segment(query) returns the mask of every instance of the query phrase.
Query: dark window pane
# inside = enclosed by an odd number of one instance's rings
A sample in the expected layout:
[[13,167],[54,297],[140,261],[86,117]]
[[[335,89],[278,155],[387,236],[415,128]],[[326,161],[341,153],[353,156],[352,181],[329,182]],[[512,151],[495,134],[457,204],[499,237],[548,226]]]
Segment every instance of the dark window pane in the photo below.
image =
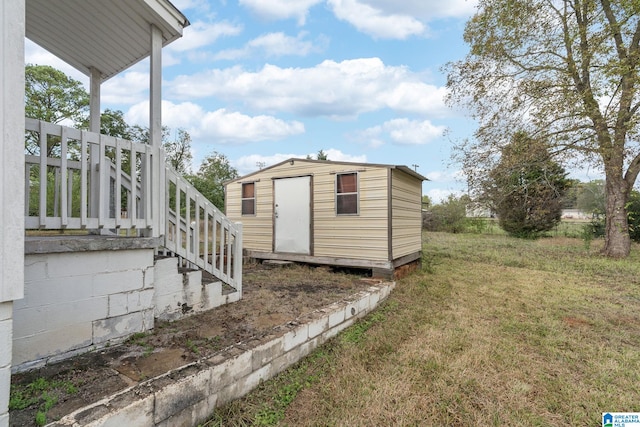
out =
[[242,200],[242,215],[254,215],[255,213],[255,199],[245,199],[247,200]]
[[353,193],[357,192],[357,174],[353,173],[351,174],[345,174],[337,175],[337,193]]
[[344,195],[337,195],[337,214],[358,214],[358,201],[357,194],[348,194]]
[[244,199],[249,198],[253,198],[254,196],[254,183],[246,183],[242,184],[242,198]]

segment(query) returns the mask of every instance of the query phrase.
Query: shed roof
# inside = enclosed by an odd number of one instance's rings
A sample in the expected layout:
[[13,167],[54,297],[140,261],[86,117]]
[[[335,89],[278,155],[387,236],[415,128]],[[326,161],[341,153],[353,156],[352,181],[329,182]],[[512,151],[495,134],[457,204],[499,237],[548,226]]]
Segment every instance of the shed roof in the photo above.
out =
[[103,81],[115,75],[150,55],[151,23],[162,31],[163,46],[181,37],[183,28],[189,25],[188,19],[167,0],[26,0],[26,37],[87,75],[91,74],[90,67],[96,68],[100,72]]
[[320,160],[297,158],[290,158],[288,159],[276,164],[243,176],[235,179],[224,182],[224,185],[234,182],[244,180],[262,172],[275,168],[287,163],[296,162],[304,162],[320,164],[332,164],[346,166],[353,166],[354,168],[363,167],[375,167],[401,170],[409,175],[422,181],[429,181],[429,179],[406,166],[402,165],[379,164],[369,163],[350,162],[326,160]]

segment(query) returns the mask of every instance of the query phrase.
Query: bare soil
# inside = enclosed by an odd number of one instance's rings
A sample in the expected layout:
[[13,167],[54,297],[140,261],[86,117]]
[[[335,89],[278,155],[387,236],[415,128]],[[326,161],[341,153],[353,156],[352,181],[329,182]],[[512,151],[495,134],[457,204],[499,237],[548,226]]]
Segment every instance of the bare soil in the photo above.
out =
[[[274,327],[294,321],[299,317],[341,300],[380,281],[369,278],[365,271],[338,271],[325,267],[312,267],[303,265],[271,266],[264,264],[251,264],[246,266],[243,275],[243,297],[241,301],[173,322],[156,322],[154,330],[144,334],[136,334],[123,344],[80,355],[66,361],[12,376],[12,397],[19,391],[27,394],[33,390],[34,381],[51,385],[45,390],[57,403],[46,412],[47,422],[51,422],[79,408],[95,402],[116,392],[196,360],[208,357],[234,344],[265,335]],[[44,408],[43,398],[23,409],[10,411],[10,427],[36,425],[36,414]]]

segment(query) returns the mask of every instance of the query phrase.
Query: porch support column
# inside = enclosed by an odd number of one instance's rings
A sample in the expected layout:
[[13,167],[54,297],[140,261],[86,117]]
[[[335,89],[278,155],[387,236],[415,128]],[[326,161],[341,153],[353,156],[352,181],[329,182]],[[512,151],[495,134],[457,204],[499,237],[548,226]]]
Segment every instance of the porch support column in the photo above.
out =
[[164,159],[162,147],[161,93],[162,73],[162,62],[161,58],[162,52],[162,33],[160,29],[154,25],[151,25],[151,36],[150,75],[150,103],[149,120],[150,142],[152,149],[151,175],[152,179],[151,186],[152,190],[151,199],[151,206],[152,226],[151,237],[157,237],[164,234],[164,220],[165,204]]
[[12,354],[13,319],[13,301],[24,297],[24,271],[25,177],[24,138],[25,126],[24,90],[25,84],[24,63],[25,13],[25,0],[0,1],[0,58],[2,62],[0,69],[0,427],[7,427],[9,423],[8,405],[9,401]]
[[[89,153],[90,161],[90,178],[89,207],[89,216],[95,218],[99,218],[99,199],[100,185],[99,181],[100,151],[98,146],[91,144]],[[100,121],[100,95],[102,79],[101,74],[98,70],[92,67],[90,78],[90,104],[89,131],[96,133],[100,133],[101,124]]]

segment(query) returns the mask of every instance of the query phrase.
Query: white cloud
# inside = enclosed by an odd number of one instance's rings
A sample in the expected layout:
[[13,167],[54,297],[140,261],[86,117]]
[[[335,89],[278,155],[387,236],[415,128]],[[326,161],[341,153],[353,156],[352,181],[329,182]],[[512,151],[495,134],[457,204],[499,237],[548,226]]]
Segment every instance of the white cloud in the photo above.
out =
[[[102,85],[101,92],[101,101],[103,104],[130,105],[138,103],[148,99],[148,89],[150,84],[148,71],[139,71],[133,70],[119,74],[108,80]],[[148,68],[148,63],[146,60],[145,63]]]
[[288,19],[292,18],[297,19],[299,25],[304,25],[310,8],[324,0],[272,0],[268,1],[260,0],[239,0],[239,4],[246,7],[264,19]]
[[[268,167],[276,164],[291,158],[306,158],[307,155],[314,157],[316,153],[296,154],[288,154],[278,153],[273,155],[267,156],[257,154],[253,154],[241,157],[237,160],[231,161],[231,164],[238,169],[240,175],[245,175],[256,171],[261,167]],[[336,161],[342,161],[364,163],[367,161],[366,155],[352,155],[344,153],[338,149],[331,148],[323,151],[327,154],[329,160]]]
[[252,108],[268,111],[284,111],[307,116],[354,117],[360,114],[388,108],[404,112],[442,116],[448,115],[449,111],[443,102],[444,88],[424,83],[417,74],[410,72],[406,67],[385,65],[379,58],[364,58],[338,62],[327,60],[312,68],[283,68],[268,64],[256,72],[249,72],[238,66],[225,69],[214,69],[192,75],[182,75],[166,85],[168,95],[180,99],[192,99],[211,97],[242,103]]
[[394,144],[404,145],[423,145],[443,135],[446,128],[445,126],[435,126],[428,120],[410,120],[406,118],[390,120],[379,126],[369,128],[361,132],[357,135],[357,139],[367,143],[373,147],[377,147],[384,144],[385,139],[390,139]]
[[33,42],[25,38],[25,64],[30,64],[47,65],[55,68],[63,72],[70,77],[81,82],[88,91],[89,85],[89,77],[70,65]]
[[[430,189],[425,193],[431,200],[433,204],[437,204],[441,203],[447,199],[449,195],[454,195],[458,197],[464,194],[464,191],[459,190],[437,188],[435,189]],[[425,185],[429,185],[428,181]]]
[[213,59],[237,60],[236,59],[259,56],[270,57],[280,57],[290,55],[301,56],[305,56],[312,52],[318,51],[323,49],[326,42],[322,37],[318,46],[316,47],[313,42],[304,40],[308,33],[302,31],[295,37],[288,36],[281,32],[265,34],[250,41],[244,47],[237,49],[229,49],[218,52]]
[[425,25],[419,20],[409,14],[403,13],[390,13],[360,0],[328,0],[328,3],[331,7],[336,17],[351,24],[358,30],[375,38],[390,39],[406,39],[411,36],[424,35],[427,29]]
[[184,32],[182,37],[167,46],[167,50],[175,52],[181,52],[193,50],[201,48],[208,48],[213,44],[221,37],[230,36],[235,36],[239,34],[243,31],[243,26],[233,24],[225,21],[209,23],[201,21],[197,21],[185,28]]
[[359,0],[362,2],[380,10],[386,14],[404,14],[416,17],[424,21],[428,21],[440,18],[463,18],[472,15],[475,11],[477,0],[404,0],[400,1],[396,0]]
[[[296,121],[287,122],[272,116],[263,115],[251,116],[225,109],[220,109],[210,112],[205,111],[198,105],[188,102],[176,104],[163,100],[162,105],[163,124],[173,129],[182,128],[187,130],[192,138],[201,142],[222,143],[243,143],[282,139],[294,135],[302,134],[306,131],[303,123]],[[148,125],[149,102],[145,101],[132,106],[125,115],[125,121],[132,124]]]

